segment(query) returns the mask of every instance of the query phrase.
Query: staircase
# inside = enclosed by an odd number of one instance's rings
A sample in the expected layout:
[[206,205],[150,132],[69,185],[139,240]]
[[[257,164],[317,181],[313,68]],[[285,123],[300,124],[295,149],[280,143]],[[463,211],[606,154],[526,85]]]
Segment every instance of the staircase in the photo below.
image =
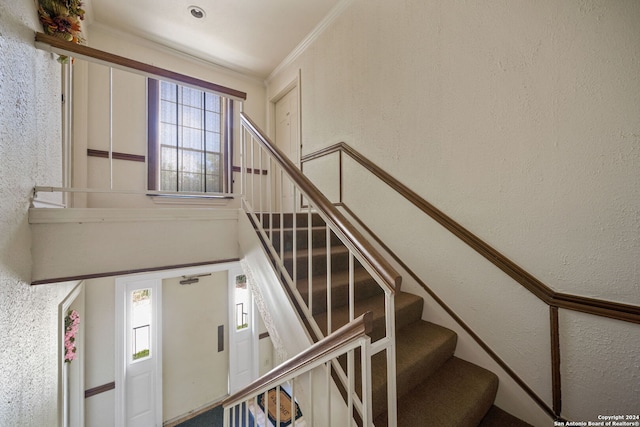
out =
[[[454,356],[458,336],[453,331],[421,319],[424,302],[421,297],[400,291],[395,297],[398,416],[398,426],[445,426],[522,427],[530,425],[493,406],[498,386],[498,377],[485,369]],[[263,217],[264,230],[271,230],[273,247],[279,252],[281,237],[284,250],[284,266],[292,277],[296,265],[295,283],[307,307],[309,304],[309,279],[312,283],[310,310],[323,333],[327,333],[327,253],[325,222],[315,214],[311,216],[312,251],[310,257],[308,247],[308,214],[296,214],[296,258],[293,257],[293,214],[285,214],[281,223],[280,215],[273,215],[271,225],[267,214]],[[331,255],[331,319],[332,331],[349,322],[348,304],[349,284],[349,253],[337,237],[332,234],[330,247]],[[384,336],[384,294],[365,269],[354,259],[355,317],[367,311],[373,311],[374,327],[371,336],[372,342]],[[384,353],[378,353],[372,360],[372,393],[374,422],[376,426],[387,426],[386,362]],[[309,277],[309,258],[312,262],[311,277]]]

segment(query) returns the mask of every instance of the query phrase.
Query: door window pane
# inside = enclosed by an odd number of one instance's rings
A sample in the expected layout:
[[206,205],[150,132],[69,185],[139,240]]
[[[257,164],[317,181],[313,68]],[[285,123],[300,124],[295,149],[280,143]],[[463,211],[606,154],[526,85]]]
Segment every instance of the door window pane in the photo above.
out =
[[236,313],[235,317],[236,319],[236,331],[240,331],[248,328],[250,321],[250,296],[245,275],[238,275],[235,279],[235,295]]
[[150,346],[152,311],[151,289],[142,289],[131,292],[131,320],[132,360],[138,360],[150,357]]

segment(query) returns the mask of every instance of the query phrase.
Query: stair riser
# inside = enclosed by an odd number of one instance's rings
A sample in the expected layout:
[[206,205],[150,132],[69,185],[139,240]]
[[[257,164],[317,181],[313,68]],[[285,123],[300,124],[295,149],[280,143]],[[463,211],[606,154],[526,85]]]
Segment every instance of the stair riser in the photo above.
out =
[[[297,275],[294,279],[304,279],[308,277],[309,268],[308,260],[309,258],[308,251],[302,250],[297,253],[296,270]],[[332,271],[336,272],[348,270],[349,258],[349,254],[343,251],[339,253],[332,253],[331,258]],[[312,255],[312,276],[318,276],[326,274],[327,268],[327,256],[323,253]],[[293,260],[289,257],[285,257],[284,263],[285,267],[291,276],[293,277]],[[358,264],[354,262],[354,266],[358,266]]]
[[[289,213],[282,214],[282,219],[280,213],[275,213],[270,216],[268,213],[265,213],[261,220],[264,228],[268,229],[271,223],[273,228],[280,228],[282,223],[285,228],[293,228],[293,214]],[[296,227],[307,227],[308,223],[308,213],[298,213],[296,216]],[[325,224],[324,220],[317,214],[312,214],[311,222],[312,226],[324,226]],[[257,214],[257,215],[260,220],[260,214]]]
[[[424,300],[418,300],[399,308],[396,306],[396,330],[397,330],[421,318]],[[369,335],[373,342],[386,336],[386,326],[384,308],[374,311],[373,330]],[[349,322],[348,314],[343,311],[334,310],[332,316],[332,330],[336,330]],[[323,333],[326,333],[326,316],[324,313],[320,316],[315,316],[318,323]],[[356,304],[354,317],[358,317],[366,311]]]

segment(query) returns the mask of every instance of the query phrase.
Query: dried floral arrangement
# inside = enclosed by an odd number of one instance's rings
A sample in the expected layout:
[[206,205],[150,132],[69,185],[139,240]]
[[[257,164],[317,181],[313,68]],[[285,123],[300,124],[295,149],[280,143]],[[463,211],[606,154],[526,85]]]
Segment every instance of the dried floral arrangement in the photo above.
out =
[[[78,0],[38,0],[39,5],[38,12],[45,34],[55,36],[70,42],[79,43],[83,43],[81,21],[84,20],[85,12],[82,8],[82,1]],[[64,64],[69,58],[62,55],[58,60]]]

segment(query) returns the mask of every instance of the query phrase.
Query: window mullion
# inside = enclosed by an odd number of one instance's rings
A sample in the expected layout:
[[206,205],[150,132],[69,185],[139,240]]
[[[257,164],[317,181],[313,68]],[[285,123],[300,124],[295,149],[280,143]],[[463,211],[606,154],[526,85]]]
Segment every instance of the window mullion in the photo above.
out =
[[179,143],[179,139],[180,141],[179,135],[181,131],[181,128],[179,120],[180,112],[179,114],[180,107],[180,103],[179,94],[180,86],[176,84],[176,142],[175,140],[176,148],[176,191],[179,192],[180,190],[179,182],[180,168]]
[[202,154],[203,160],[203,166],[202,170],[203,174],[203,184],[204,192],[207,193],[207,164],[206,160],[207,152],[207,142],[206,133],[207,129],[206,124],[206,94],[207,93],[203,92],[202,103],[202,122],[203,124],[201,133],[202,137],[203,150]]

